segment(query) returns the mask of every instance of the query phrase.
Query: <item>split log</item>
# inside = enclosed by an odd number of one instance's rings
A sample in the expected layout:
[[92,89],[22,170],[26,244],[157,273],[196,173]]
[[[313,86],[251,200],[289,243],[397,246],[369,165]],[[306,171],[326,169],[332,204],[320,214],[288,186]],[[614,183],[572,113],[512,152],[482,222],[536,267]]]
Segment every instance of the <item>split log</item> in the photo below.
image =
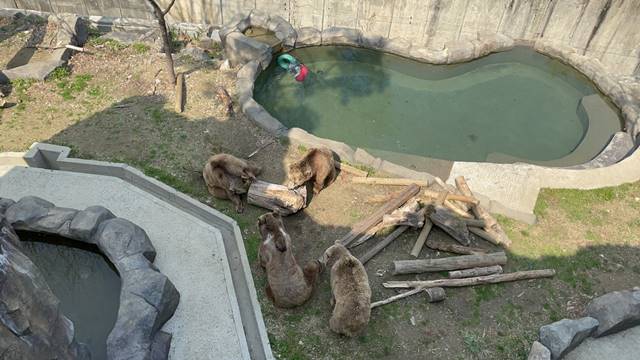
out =
[[225,88],[218,86],[215,91],[216,95],[216,99],[218,100],[220,104],[222,104],[225,111],[225,116],[229,117],[233,115],[234,111],[233,110],[233,103],[231,97]]
[[495,274],[501,274],[503,270],[500,265],[494,265],[496,266],[474,268],[470,269],[451,271],[448,274],[449,278],[455,279],[458,278],[463,278],[483,276]]
[[445,292],[444,288],[438,287],[435,287],[431,288],[425,288],[424,290],[427,295],[427,301],[431,303],[445,300],[446,296],[446,292]]
[[341,172],[349,173],[350,174],[361,177],[366,177],[368,176],[368,172],[357,168],[347,164],[339,162],[335,162],[336,168],[337,168],[341,170]]
[[176,95],[175,100],[175,111],[178,113],[182,113],[184,109],[185,99],[185,93],[186,89],[185,88],[184,73],[178,73],[177,80],[175,88]]
[[375,234],[384,228],[382,223],[379,223],[379,224],[373,227],[368,230],[357,240],[351,244],[350,244],[349,248],[353,248],[358,246],[362,244],[375,236]]
[[471,227],[482,228],[486,226],[486,221],[481,219],[469,219],[465,218],[463,219],[462,219],[468,227]]
[[379,185],[390,185],[403,186],[415,184],[419,186],[423,186],[425,187],[429,186],[429,181],[423,180],[417,180],[401,178],[387,178],[365,177],[354,177],[350,180],[354,183],[364,184]]
[[384,215],[390,213],[405,203],[410,199],[418,194],[420,189],[418,185],[412,184],[407,186],[401,194],[384,205],[377,210],[371,215],[353,226],[351,231],[335,242],[343,244],[341,245],[347,246],[358,236],[382,221]]
[[426,246],[431,249],[441,251],[463,255],[469,255],[484,254],[489,252],[484,249],[473,247],[464,246],[447,242],[440,239],[431,239],[426,242]]
[[266,182],[259,180],[255,180],[249,188],[247,198],[248,203],[254,205],[262,207],[279,213],[284,216],[295,213],[305,207],[306,203],[306,187],[302,186],[295,190],[290,190],[285,186]]
[[475,235],[495,245],[499,245],[499,240],[494,236],[490,233],[478,227],[469,227],[468,230]]
[[545,269],[543,270],[539,270],[523,271],[505,274],[496,274],[469,278],[453,279],[442,279],[426,281],[391,281],[383,283],[384,288],[422,288],[445,287],[461,287],[500,283],[532,279],[553,277],[555,274],[555,270],[551,269]]
[[413,198],[404,205],[391,213],[383,216],[382,226],[385,227],[405,225],[416,228],[423,227],[426,212],[426,208],[422,208],[417,198]]
[[[432,222],[429,217],[431,210],[431,206],[428,213],[425,213],[424,225],[412,249],[410,254],[415,257],[419,256],[420,252],[424,245],[433,226],[433,222]],[[435,201],[435,205],[439,205],[443,203],[446,199],[447,193],[441,193]]]
[[[479,204],[472,206],[472,210],[477,218],[485,220],[487,224],[484,230],[492,236],[497,241],[496,245],[502,245],[508,248],[511,244],[511,241],[493,216],[480,205]],[[467,183],[463,176],[460,176],[455,179],[456,185],[462,194],[466,196],[474,197]]]
[[473,217],[467,211],[460,208],[458,206],[451,202],[447,200],[445,200],[443,204],[444,206],[453,212],[457,215],[463,218],[467,218],[472,219]]
[[444,288],[432,287],[434,288],[416,288],[380,301],[375,302],[370,305],[371,309],[394,302],[394,301],[411,296],[418,293],[425,292],[427,297],[427,301],[431,303],[434,302],[438,302],[443,300],[447,297]]
[[[447,193],[446,196],[446,200],[453,201],[451,200],[475,204],[473,205],[478,204],[478,200],[474,198],[462,195],[457,194]],[[429,198],[436,199],[438,198],[441,192],[436,191],[428,189],[424,191],[425,196]]]
[[450,211],[443,207],[437,206],[434,212],[430,214],[430,219],[434,224],[442,229],[462,245],[467,246],[471,243],[471,236],[465,222],[456,216]]
[[[434,182],[444,191],[451,193],[449,194],[465,195],[467,194],[462,194],[455,186],[445,183],[439,177],[435,177],[437,178],[434,178]],[[468,212],[469,209],[472,204],[465,202],[453,200],[450,201],[452,201],[461,208]]]
[[394,230],[394,231],[381,241],[378,243],[363,255],[359,259],[363,265],[376,255],[398,237],[405,231],[410,227],[408,226],[400,226]]
[[499,265],[506,265],[507,258],[504,252],[495,252],[497,253],[469,255],[434,259],[404,260],[398,260],[393,262],[393,275],[445,271]]

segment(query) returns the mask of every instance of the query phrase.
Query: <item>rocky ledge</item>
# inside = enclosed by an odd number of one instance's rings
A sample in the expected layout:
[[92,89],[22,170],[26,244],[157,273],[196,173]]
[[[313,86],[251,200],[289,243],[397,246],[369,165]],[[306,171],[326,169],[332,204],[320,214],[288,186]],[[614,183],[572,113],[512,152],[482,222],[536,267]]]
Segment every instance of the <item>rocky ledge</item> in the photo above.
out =
[[[160,330],[163,324],[171,318],[181,297],[170,280],[153,265],[156,252],[144,230],[127,220],[117,217],[104,207],[94,206],[81,211],[57,207],[48,201],[35,197],[24,197],[17,202],[7,199],[0,199],[0,272],[27,269],[27,271],[6,280],[0,292],[0,333],[7,333],[0,337],[0,348],[10,348],[19,359],[40,359],[39,354],[59,354],[56,358],[85,359],[88,354],[84,348],[74,342],[73,325],[57,308],[58,301],[50,291],[36,267],[19,250],[19,241],[12,229],[54,234],[78,241],[96,245],[115,266],[121,278],[122,283],[117,321],[107,339],[107,355],[109,359],[167,359],[171,340],[171,335]],[[21,336],[27,336],[41,341],[21,342]],[[30,279],[35,279],[31,288],[23,286]],[[7,254],[21,262],[7,261]],[[35,297],[28,294],[45,294]]]

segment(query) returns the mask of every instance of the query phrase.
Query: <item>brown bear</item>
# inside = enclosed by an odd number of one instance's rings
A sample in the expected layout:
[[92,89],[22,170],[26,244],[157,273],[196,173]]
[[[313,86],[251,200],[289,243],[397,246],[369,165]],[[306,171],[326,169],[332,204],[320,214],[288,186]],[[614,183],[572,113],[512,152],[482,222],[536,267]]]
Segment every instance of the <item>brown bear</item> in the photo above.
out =
[[259,251],[259,257],[260,265],[266,269],[267,277],[266,295],[277,307],[288,308],[298,306],[304,303],[310,298],[317,278],[324,268],[322,263],[317,260],[311,260],[302,270],[294,257],[291,239],[284,227],[281,217],[278,213],[273,212],[264,214],[258,218],[258,226],[262,239]]
[[247,193],[248,189],[252,182],[261,171],[259,167],[252,165],[245,161],[228,154],[221,153],[210,157],[203,169],[203,176],[209,192],[214,196],[219,198],[231,200],[235,205],[236,211],[240,214],[244,209],[244,202],[241,195]]
[[332,183],[336,177],[336,173],[335,162],[332,151],[325,147],[321,148],[312,148],[305,154],[303,158],[289,165],[288,178],[288,182],[287,186],[292,189],[304,184],[308,181],[314,179],[314,185],[313,189],[315,194],[319,193],[323,189]]
[[323,263],[335,262],[331,268],[331,281],[333,313],[329,323],[331,331],[351,337],[361,334],[368,324],[370,317],[371,292],[366,271],[361,262],[356,258],[341,244],[335,244],[326,250],[323,256]]

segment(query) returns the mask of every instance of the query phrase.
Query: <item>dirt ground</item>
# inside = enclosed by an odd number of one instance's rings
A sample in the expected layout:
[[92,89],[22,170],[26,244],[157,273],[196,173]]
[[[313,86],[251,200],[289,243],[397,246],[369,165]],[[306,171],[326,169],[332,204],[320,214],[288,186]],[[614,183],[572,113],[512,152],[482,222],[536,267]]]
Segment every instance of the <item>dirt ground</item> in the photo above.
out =
[[[235,71],[219,71],[214,66],[181,59],[177,61],[178,70],[186,73],[187,101],[184,113],[175,113],[173,91],[166,79],[161,55],[144,44],[125,46],[117,43],[93,41],[87,47],[90,52],[74,55],[67,70],[56,71],[49,80],[42,82],[21,81],[3,89],[11,106],[0,111],[0,151],[25,151],[35,140],[70,146],[74,156],[102,160],[126,162],[236,219],[242,230],[273,350],[281,359],[362,359],[379,358],[398,359],[524,359],[540,325],[564,318],[580,316],[589,299],[605,292],[637,286],[640,269],[640,220],[637,215],[640,207],[640,183],[592,191],[543,190],[537,205],[538,224],[530,226],[504,218],[499,219],[513,241],[505,271],[551,268],[558,270],[556,278],[470,288],[448,289],[445,302],[430,304],[420,295],[375,309],[366,333],[352,340],[329,332],[328,321],[331,313],[328,274],[323,275],[311,300],[299,308],[287,310],[276,309],[264,295],[265,275],[256,262],[260,239],[254,223],[265,210],[249,206],[244,214],[235,214],[230,203],[214,199],[207,194],[199,174],[204,163],[211,154],[224,151],[243,158],[261,145],[275,139],[239,113],[227,118],[215,97],[215,88],[222,85],[235,97]],[[371,196],[398,190],[390,187],[352,184],[343,173],[334,184],[313,198],[306,210],[285,219],[285,225],[292,236],[299,263],[318,257],[334,240],[349,231],[350,226],[372,212],[380,205],[366,202]],[[374,301],[394,295],[395,291],[383,288],[381,282],[392,279],[438,279],[445,274],[392,277],[389,270],[392,259],[407,259],[417,235],[415,229],[406,232],[366,265]],[[265,168],[263,180],[283,184],[286,165],[306,149],[277,140],[251,159]],[[442,257],[447,255],[424,249],[420,258]],[[377,241],[373,240],[353,251],[360,255]],[[436,229],[429,236],[448,237]],[[485,242],[478,241],[475,246],[493,248]],[[10,39],[0,39],[0,48],[6,44]]]

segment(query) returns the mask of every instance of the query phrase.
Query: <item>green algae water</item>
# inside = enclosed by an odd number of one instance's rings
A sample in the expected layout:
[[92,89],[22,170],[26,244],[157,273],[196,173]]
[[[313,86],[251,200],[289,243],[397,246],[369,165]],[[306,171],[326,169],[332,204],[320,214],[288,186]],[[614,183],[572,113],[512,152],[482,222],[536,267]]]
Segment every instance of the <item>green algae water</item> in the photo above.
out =
[[106,360],[106,340],[116,321],[119,304],[121,282],[118,274],[111,263],[94,246],[76,247],[80,243],[57,236],[21,231],[17,233],[21,240],[22,250],[40,270],[52,291],[60,301],[60,309],[74,324],[76,340],[87,345],[91,353],[92,360]]
[[[254,98],[287,127],[299,127],[317,136],[341,141],[355,147],[360,147],[375,155],[408,166],[417,157],[464,161],[552,163],[555,167],[586,163],[603,150],[615,132],[621,130],[621,123],[616,111],[604,98],[599,102],[614,116],[603,119],[595,127],[579,105],[582,98],[591,95],[602,96],[588,79],[570,67],[527,48],[517,48],[458,65],[431,65],[373,50],[342,46],[298,48],[290,53],[309,67],[310,75],[300,84],[274,62],[256,80]],[[591,127],[588,141],[582,142]],[[580,151],[572,154],[580,146]]]

